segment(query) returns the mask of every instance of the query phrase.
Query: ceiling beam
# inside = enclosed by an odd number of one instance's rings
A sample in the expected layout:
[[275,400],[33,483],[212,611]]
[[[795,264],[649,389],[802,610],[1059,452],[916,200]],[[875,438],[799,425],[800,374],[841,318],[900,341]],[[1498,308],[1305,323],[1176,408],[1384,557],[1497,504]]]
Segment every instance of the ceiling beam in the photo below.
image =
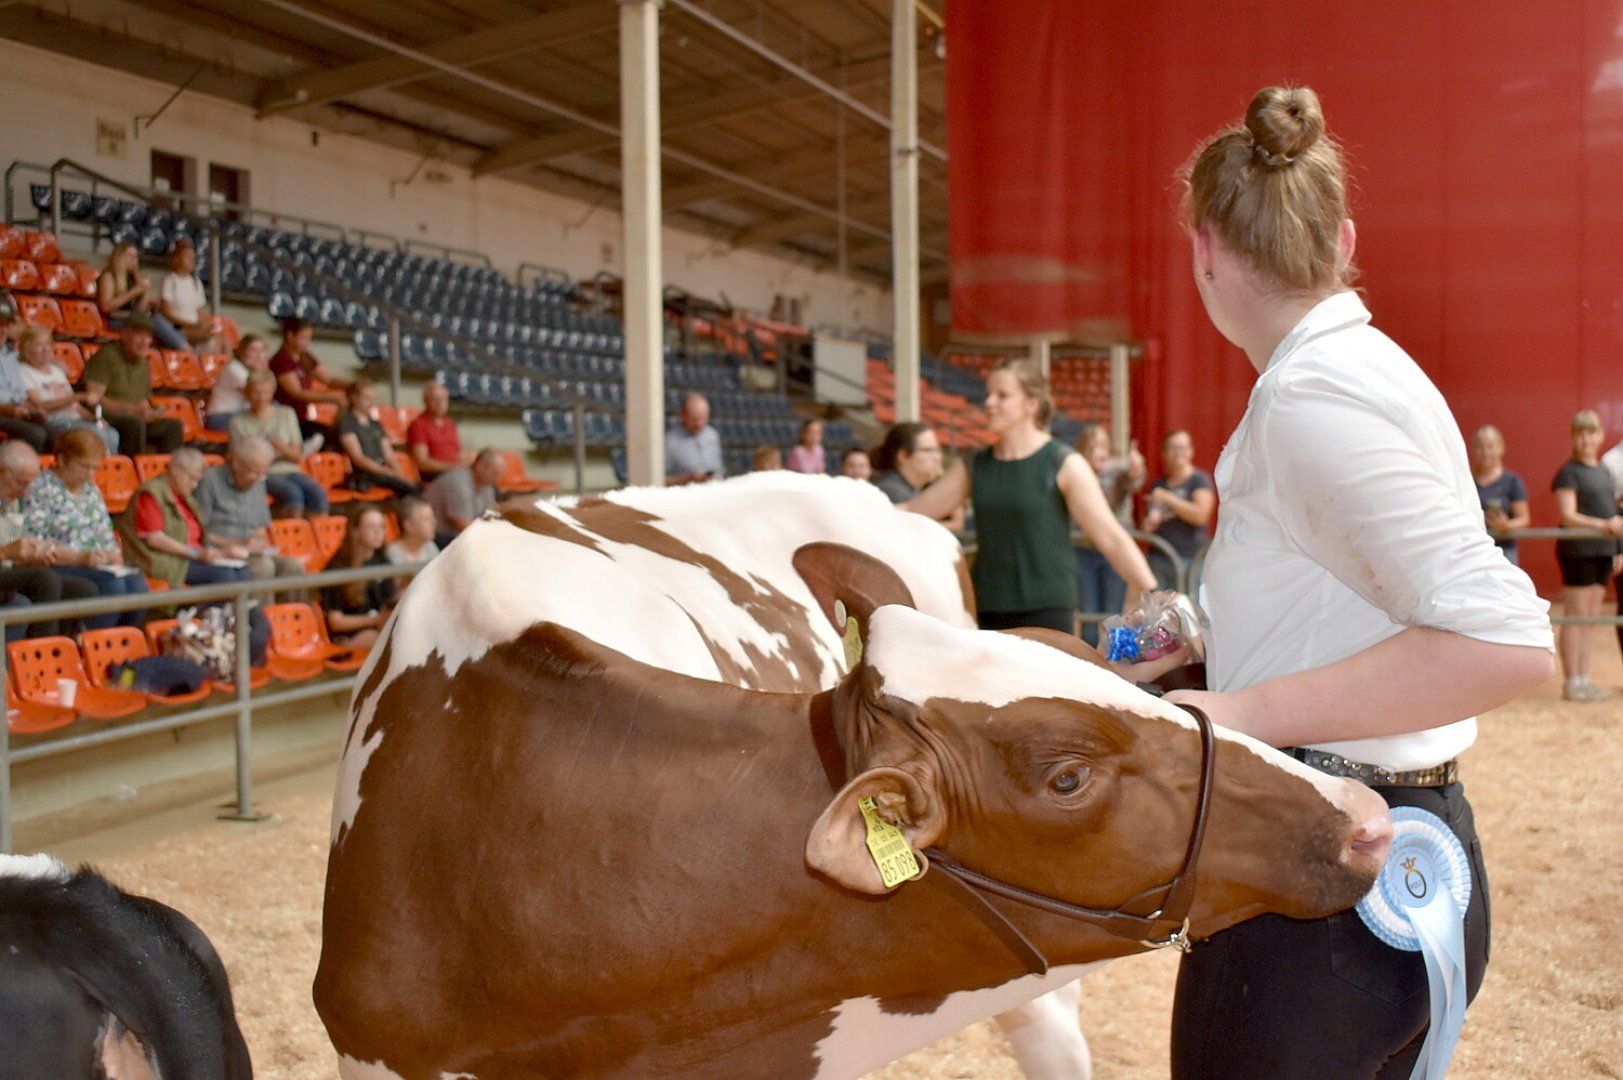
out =
[[[660,125],[665,133],[717,123],[735,117],[793,103],[823,98],[823,94],[792,75],[722,93],[664,109]],[[473,170],[476,176],[496,174],[539,164],[559,157],[615,147],[619,144],[597,131],[576,129],[517,141],[499,148]],[[846,66],[842,84],[848,89],[888,82],[890,69],[888,56]],[[839,84],[842,74],[838,68],[819,71],[818,76]]]
[[[747,248],[794,238],[805,234],[826,235],[839,224],[826,215],[803,213],[774,219],[741,231],[732,238],[731,245],[736,249]],[[865,220],[890,213],[891,197],[887,190],[848,203],[844,215],[851,220]],[[920,206],[945,203],[945,193],[920,192]],[[889,221],[875,223],[888,228]]]
[[[839,159],[838,149],[821,144],[802,153],[785,158],[782,154],[735,165],[733,169],[763,183],[782,185],[811,178],[824,178],[832,186]],[[731,180],[717,177],[705,178],[666,188],[663,201],[667,209],[679,208],[718,198],[750,195]],[[889,153],[889,140],[886,136],[876,135],[846,141],[846,168],[864,165],[883,165]]]
[[[422,54],[455,65],[478,65],[614,29],[613,9],[599,3],[585,3],[531,18],[508,22],[421,47]],[[272,83],[258,105],[262,116],[348,97],[369,90],[389,88],[442,74],[439,70],[402,55],[388,54],[334,68],[304,72]]]

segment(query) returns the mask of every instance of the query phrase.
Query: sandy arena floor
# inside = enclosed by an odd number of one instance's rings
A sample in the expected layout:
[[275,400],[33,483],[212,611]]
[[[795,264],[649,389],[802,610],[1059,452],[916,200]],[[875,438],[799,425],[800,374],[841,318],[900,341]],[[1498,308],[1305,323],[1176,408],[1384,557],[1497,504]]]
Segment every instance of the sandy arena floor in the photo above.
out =
[[[1467,758],[1465,773],[1488,854],[1494,905],[1494,953],[1486,984],[1472,1009],[1451,1075],[1456,1080],[1623,1077],[1623,917],[1615,905],[1623,888],[1622,851],[1623,696],[1601,705],[1566,705],[1553,682],[1484,718],[1480,741]],[[273,818],[253,826],[214,820],[233,788],[227,775],[142,792],[130,802],[93,806],[18,827],[18,851],[48,850],[71,862],[91,861],[124,887],[156,897],[190,914],[215,941],[232,975],[241,1019],[261,1080],[332,1080],[334,1058],[311,1004],[309,989],[318,954],[332,764],[310,759],[270,762],[260,773],[258,801]],[[1167,1074],[1166,1032],[1176,958],[1156,954],[1117,962],[1087,976],[1082,1016],[1095,1054],[1097,1080],[1153,1080]],[[1019,1080],[999,1034],[984,1022],[872,1074],[881,1080]],[[1596,680],[1618,691],[1623,683],[1617,652],[1602,640]]]

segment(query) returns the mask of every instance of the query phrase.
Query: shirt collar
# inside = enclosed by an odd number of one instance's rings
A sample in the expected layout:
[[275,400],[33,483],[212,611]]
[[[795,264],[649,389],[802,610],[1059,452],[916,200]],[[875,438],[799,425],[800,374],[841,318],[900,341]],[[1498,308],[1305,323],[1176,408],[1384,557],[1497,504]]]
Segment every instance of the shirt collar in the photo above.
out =
[[1288,359],[1291,354],[1316,337],[1352,326],[1369,323],[1371,315],[1356,292],[1349,290],[1334,294],[1313,307],[1282,340],[1270,356],[1266,370],[1270,372]]

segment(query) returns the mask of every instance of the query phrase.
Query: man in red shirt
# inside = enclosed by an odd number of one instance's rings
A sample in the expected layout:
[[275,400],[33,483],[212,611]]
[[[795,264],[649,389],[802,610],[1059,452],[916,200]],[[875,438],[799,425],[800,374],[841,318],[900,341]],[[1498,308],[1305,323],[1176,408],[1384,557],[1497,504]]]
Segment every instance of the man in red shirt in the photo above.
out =
[[430,381],[423,390],[425,411],[410,424],[407,431],[408,449],[426,482],[449,470],[473,464],[476,454],[463,450],[455,421],[448,416],[449,394],[444,385]]

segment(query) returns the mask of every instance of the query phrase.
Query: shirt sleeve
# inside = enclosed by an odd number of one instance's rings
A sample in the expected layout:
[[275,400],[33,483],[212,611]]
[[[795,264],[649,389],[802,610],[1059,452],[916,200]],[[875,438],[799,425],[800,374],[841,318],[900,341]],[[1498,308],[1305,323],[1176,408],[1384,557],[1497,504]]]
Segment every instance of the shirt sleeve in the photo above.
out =
[[1507,472],[1509,496],[1511,502],[1527,501],[1529,497],[1527,489],[1523,480],[1519,475],[1513,472]]
[[1495,643],[1553,647],[1547,610],[1525,573],[1506,560],[1481,526],[1480,508],[1474,494],[1466,506],[1448,461],[1422,444],[1428,418],[1394,402],[1369,402],[1309,379],[1282,386],[1262,422],[1263,447],[1274,479],[1270,495],[1273,513],[1291,542],[1345,585],[1401,626],[1432,627]]
[[146,491],[137,494],[135,517],[137,535],[164,532],[164,520],[162,510],[153,494]]

